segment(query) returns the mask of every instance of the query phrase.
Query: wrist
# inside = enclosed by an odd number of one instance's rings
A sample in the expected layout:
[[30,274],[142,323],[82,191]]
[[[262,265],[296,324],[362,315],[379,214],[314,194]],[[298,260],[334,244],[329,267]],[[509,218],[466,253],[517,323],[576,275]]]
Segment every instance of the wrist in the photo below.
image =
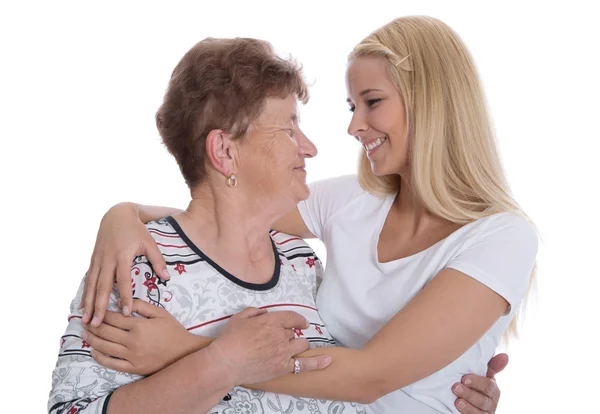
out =
[[186,355],[188,355],[192,353],[203,349],[209,346],[216,338],[203,336],[199,336],[188,332],[187,334],[185,343]]
[[195,354],[203,354],[213,365],[217,378],[221,379],[228,390],[233,388],[241,383],[237,370],[227,363],[228,359],[218,344],[213,341],[210,345]]

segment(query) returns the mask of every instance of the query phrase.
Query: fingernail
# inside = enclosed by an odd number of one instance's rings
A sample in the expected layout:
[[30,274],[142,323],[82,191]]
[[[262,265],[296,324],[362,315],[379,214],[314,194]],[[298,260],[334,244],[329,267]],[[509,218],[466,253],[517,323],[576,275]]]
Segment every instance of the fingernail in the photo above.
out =
[[161,273],[164,279],[169,279],[170,277],[170,275],[167,269],[168,268],[164,268]]
[[85,331],[83,331],[82,334],[82,339],[87,342],[88,336],[87,332]]
[[84,313],[84,314],[82,318],[82,322],[84,323],[88,323],[89,321],[89,313],[85,312]]
[[96,352],[92,350],[91,353],[91,355],[95,360],[96,356]]
[[330,356],[326,356],[324,359],[325,364],[328,365],[332,362],[332,358]]
[[471,378],[467,378],[465,381],[465,385],[469,386],[469,384],[470,386],[472,382]]
[[461,394],[464,390],[463,388],[460,384],[455,386],[454,390],[456,394]]
[[129,316],[130,314],[130,312],[129,307],[125,306],[124,308],[123,306],[123,315],[125,316]]
[[458,408],[462,408],[461,409],[465,407],[465,404],[463,400],[458,400],[457,404]]
[[91,325],[94,327],[98,327],[100,323],[98,318],[95,315],[94,318],[92,320]]

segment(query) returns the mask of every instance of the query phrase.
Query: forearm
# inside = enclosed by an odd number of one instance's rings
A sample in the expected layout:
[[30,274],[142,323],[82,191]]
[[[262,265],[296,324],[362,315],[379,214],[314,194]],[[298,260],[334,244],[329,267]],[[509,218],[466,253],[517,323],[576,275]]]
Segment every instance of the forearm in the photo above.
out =
[[272,392],[303,397],[320,399],[369,403],[381,396],[377,378],[372,373],[371,360],[368,353],[362,350],[338,347],[320,348],[311,349],[299,355],[301,357],[311,357],[325,354],[332,357],[332,363],[325,369],[286,375],[263,383],[248,385],[243,385],[248,388],[259,389]]
[[214,406],[233,388],[234,384],[229,377],[224,365],[212,356],[209,348],[193,353],[151,376],[122,387],[115,391],[109,403],[108,414],[125,413],[190,413],[194,412],[204,413]]
[[121,203],[124,205],[128,205],[135,209],[139,218],[143,223],[147,223],[151,221],[160,219],[180,212],[182,210],[178,209],[169,207],[144,205],[129,202],[127,203]]

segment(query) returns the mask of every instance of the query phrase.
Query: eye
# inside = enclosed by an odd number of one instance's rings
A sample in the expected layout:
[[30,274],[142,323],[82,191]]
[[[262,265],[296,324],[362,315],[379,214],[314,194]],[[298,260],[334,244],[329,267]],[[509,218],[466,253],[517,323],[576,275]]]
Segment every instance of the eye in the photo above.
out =
[[353,113],[355,111],[355,107],[354,106],[350,106],[349,109],[349,111]]
[[383,99],[378,98],[377,99],[373,99],[367,100],[367,105],[370,107],[381,101]]

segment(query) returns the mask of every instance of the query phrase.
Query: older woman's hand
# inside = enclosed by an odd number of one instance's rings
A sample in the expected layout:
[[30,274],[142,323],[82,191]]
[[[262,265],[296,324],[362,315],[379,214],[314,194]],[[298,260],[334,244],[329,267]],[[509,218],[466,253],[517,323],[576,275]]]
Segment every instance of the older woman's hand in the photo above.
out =
[[[294,312],[286,311],[268,312],[264,309],[248,308],[232,317],[219,336],[207,349],[215,352],[216,358],[226,365],[226,370],[232,374],[230,378],[236,385],[260,383],[290,373],[294,372],[294,356],[306,351],[309,347],[308,339],[302,338],[297,338],[292,330],[295,328],[306,329],[309,325],[308,321],[302,316]],[[303,370],[323,369],[330,365],[331,357],[324,355],[304,358],[299,358]]]
[[166,268],[166,263],[155,242],[140,219],[138,210],[136,205],[132,203],[122,203],[114,206],[103,217],[97,236],[96,242],[89,269],[86,274],[82,306],[84,310],[82,322],[96,327],[100,325],[104,318],[110,294],[116,277],[117,284],[121,298],[123,314],[127,316],[132,308],[131,265],[136,256],[145,255],[152,264],[155,271],[162,279],[166,280],[170,278]]
[[[139,300],[134,300],[133,311],[143,317],[126,317],[116,312],[107,312],[103,323],[98,328],[85,324],[84,340],[93,348],[92,354],[96,361],[105,367],[123,372],[147,376],[159,371],[178,360],[193,352],[204,348],[211,344],[216,338],[196,336],[188,332],[173,316],[163,309]],[[308,349],[308,342],[304,339],[295,339],[293,328],[306,328],[306,320],[301,316],[293,312],[277,312],[269,313],[265,310],[249,308],[233,316],[224,329],[221,337],[213,350],[220,355],[221,362],[233,367],[229,369],[233,378],[274,377],[291,372],[293,364],[291,357]],[[299,358],[303,371],[324,368],[331,362],[329,357],[320,356],[307,358]]]
[[83,339],[93,348],[92,355],[97,362],[106,367],[117,371],[146,376],[159,371],[171,364],[193,352],[208,346],[215,338],[197,336],[190,333],[168,312],[162,308],[140,300],[134,300],[132,311],[143,317],[127,317],[115,312],[107,312],[103,323],[96,328],[83,323],[84,330]]

